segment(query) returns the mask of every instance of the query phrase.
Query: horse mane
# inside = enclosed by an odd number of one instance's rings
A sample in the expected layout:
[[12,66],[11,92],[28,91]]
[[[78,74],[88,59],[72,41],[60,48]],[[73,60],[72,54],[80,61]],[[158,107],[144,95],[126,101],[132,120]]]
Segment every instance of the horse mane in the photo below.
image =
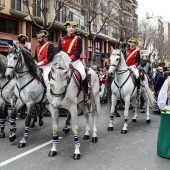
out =
[[150,63],[150,60],[145,60],[143,61],[145,62],[141,63],[141,67],[145,67],[147,63]]
[[32,77],[38,78],[39,76],[38,77],[38,72],[37,67],[31,54],[27,49],[23,48],[21,48],[22,55],[24,59],[26,65],[28,69],[28,70]]
[[71,62],[71,60],[68,54],[63,51],[61,51],[55,55],[53,60],[52,63],[55,67],[57,64],[58,67],[62,67],[64,69],[68,70],[69,66],[69,65]]
[[2,73],[2,75],[5,75],[7,64],[7,58],[4,56],[0,54],[0,73]]

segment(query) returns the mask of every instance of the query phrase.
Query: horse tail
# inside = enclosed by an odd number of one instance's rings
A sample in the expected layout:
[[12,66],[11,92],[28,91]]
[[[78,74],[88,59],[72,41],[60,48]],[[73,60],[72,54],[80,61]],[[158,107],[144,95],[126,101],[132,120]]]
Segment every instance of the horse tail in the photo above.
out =
[[[155,103],[155,99],[153,93],[149,87],[148,80],[145,86],[146,94],[148,98],[150,106],[153,107]],[[146,79],[146,74],[145,76],[145,81]]]

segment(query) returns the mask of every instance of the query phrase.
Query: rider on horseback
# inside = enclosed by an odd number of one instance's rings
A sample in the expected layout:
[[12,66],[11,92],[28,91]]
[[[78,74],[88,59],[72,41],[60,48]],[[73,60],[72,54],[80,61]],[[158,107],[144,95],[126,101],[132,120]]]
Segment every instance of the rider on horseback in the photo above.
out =
[[136,50],[135,44],[137,43],[137,39],[135,38],[130,38],[128,41],[130,46],[129,48],[125,50],[125,58],[127,66],[132,70],[135,75],[136,79],[137,91],[137,98],[139,101],[140,97],[140,80],[139,71],[137,67],[138,67],[139,64],[140,66],[140,52],[137,48]]
[[46,41],[46,37],[48,36],[48,32],[45,30],[43,30],[36,34],[37,36],[38,41],[39,45],[36,47],[35,54],[34,58],[35,62],[37,65],[38,66],[43,69],[43,77],[46,87],[47,87],[48,82],[49,84],[48,75],[49,73],[51,68],[49,63],[53,60],[54,54],[54,45]]
[[28,37],[27,36],[23,34],[19,34],[19,36],[17,38],[19,42],[20,46],[21,46],[26,49],[28,50],[28,47],[25,45],[27,40],[28,40]]
[[75,27],[77,27],[77,23],[73,21],[68,21],[64,23],[65,28],[66,26],[67,35],[63,37],[59,40],[58,52],[63,51],[67,53],[69,55],[72,62],[71,62],[73,67],[79,71],[81,75],[82,79],[82,83],[84,90],[84,101],[87,102],[89,101],[88,90],[88,82],[86,77],[86,73],[84,67],[84,66],[80,60],[79,60],[81,52],[82,52],[82,41],[81,37],[75,35]]

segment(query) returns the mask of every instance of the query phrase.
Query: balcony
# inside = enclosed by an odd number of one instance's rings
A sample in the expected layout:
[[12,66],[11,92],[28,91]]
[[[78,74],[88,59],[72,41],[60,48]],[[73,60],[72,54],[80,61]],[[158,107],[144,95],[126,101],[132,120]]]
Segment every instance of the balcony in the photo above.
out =
[[113,32],[112,33],[112,38],[117,39],[119,38],[119,35],[117,33]]
[[20,1],[11,0],[11,6],[10,13],[11,15],[16,17],[19,18],[26,18],[24,17],[28,16],[28,11],[26,5],[22,4],[22,2]]
[[133,17],[136,19],[138,19],[138,15],[135,13]]
[[137,9],[138,5],[138,2],[135,0],[133,0],[133,7],[134,5]]
[[36,22],[42,22],[43,20],[43,18],[41,16],[41,9],[37,4],[33,4],[32,8],[33,10],[33,17]]
[[108,29],[104,28],[103,28],[100,33],[107,35],[108,35]]
[[3,10],[5,7],[5,0],[0,0],[0,10]]
[[132,15],[132,11],[129,7],[125,6],[121,6],[122,10],[127,13],[131,15]]

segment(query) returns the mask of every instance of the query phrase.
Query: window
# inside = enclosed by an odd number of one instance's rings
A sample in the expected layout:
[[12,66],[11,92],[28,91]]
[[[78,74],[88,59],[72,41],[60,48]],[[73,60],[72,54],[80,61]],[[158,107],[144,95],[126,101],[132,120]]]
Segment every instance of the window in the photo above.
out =
[[[41,29],[34,25],[32,27],[32,38],[37,38],[36,34],[41,31]],[[53,30],[49,30],[48,32],[49,34],[47,38],[49,41],[53,41],[54,40],[53,35],[54,35],[54,31]]]
[[40,32],[41,29],[33,25],[32,28],[32,38],[37,38],[36,34],[39,32]]
[[100,53],[101,47],[101,43],[100,42],[96,42],[96,52]]
[[[39,17],[41,17],[41,8],[39,7],[42,5],[37,2],[37,0],[33,0],[33,15]],[[41,1],[39,2],[41,3]]]
[[53,30],[49,30],[48,33],[49,33],[48,38],[49,41],[53,41],[54,40],[53,36],[54,38],[53,34],[54,36],[54,31]]
[[9,34],[13,34],[17,35],[18,33],[18,22],[13,20],[9,20],[4,18],[0,18],[1,24],[0,28],[0,32],[9,33]]
[[73,12],[69,11],[69,20],[72,21],[73,21]]
[[88,40],[88,51],[92,51],[92,40]]
[[21,0],[11,0],[11,9],[12,9],[16,10],[21,11]]

